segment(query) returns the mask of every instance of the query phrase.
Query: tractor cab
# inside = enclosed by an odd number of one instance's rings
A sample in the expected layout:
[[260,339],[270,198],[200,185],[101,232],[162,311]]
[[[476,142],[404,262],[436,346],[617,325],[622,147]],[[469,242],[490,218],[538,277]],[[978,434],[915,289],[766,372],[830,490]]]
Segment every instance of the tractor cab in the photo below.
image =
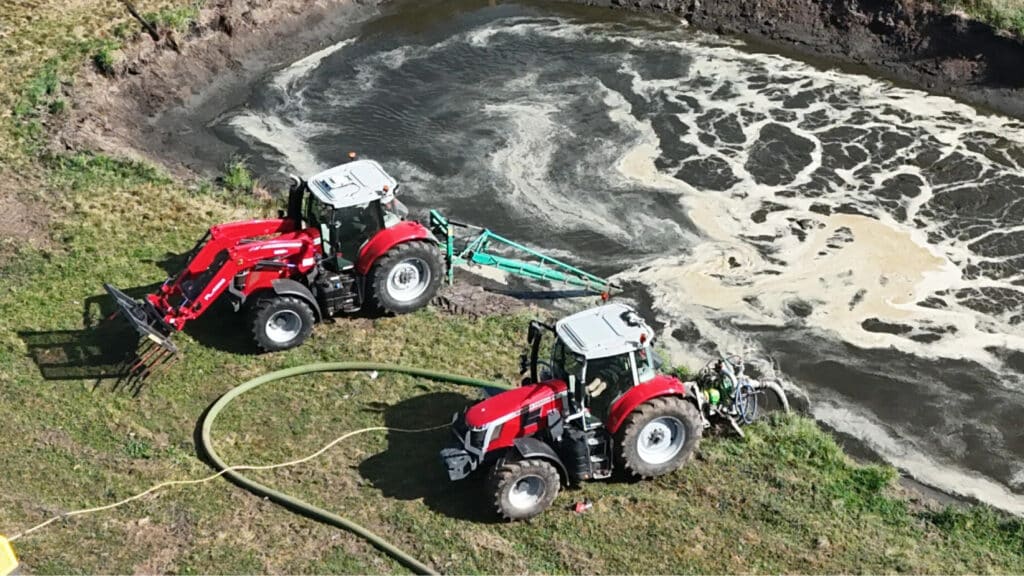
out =
[[[299,180],[293,186],[289,201],[289,217],[296,218],[300,213],[307,226],[319,230],[325,259],[339,270],[352,266],[355,262],[362,246],[377,233],[402,221],[409,212],[396,196],[399,185],[377,162],[370,160],[354,160],[316,174],[306,182]],[[305,206],[300,207],[304,197]],[[303,194],[307,190],[311,193]]]
[[[656,357],[652,347],[654,332],[633,309],[627,306],[615,303],[587,310],[565,318],[552,327],[532,321],[528,335],[531,356],[523,359],[523,365],[528,363],[531,382],[554,379],[572,384],[569,394],[571,417],[584,417],[584,426],[589,429],[598,426],[609,417],[610,407],[631,388],[654,378],[657,374]],[[545,332],[553,333],[556,339],[551,348],[549,363],[541,360],[539,356]]]

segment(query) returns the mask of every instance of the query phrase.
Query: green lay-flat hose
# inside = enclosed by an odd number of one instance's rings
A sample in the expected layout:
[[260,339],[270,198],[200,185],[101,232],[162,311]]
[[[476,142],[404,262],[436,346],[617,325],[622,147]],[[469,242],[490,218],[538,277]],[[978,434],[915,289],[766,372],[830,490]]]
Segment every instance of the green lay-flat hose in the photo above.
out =
[[342,528],[361,537],[397,561],[418,574],[437,574],[433,570],[370,530],[346,518],[259,483],[228,467],[215,450],[211,436],[212,426],[219,413],[231,402],[239,396],[264,384],[305,374],[324,372],[370,371],[401,373],[437,381],[477,387],[509,389],[509,385],[458,375],[424,369],[390,364],[366,362],[329,362],[302,365],[265,374],[241,384],[227,392],[211,406],[202,419],[201,432],[201,446],[215,468],[236,484],[259,496],[265,497],[293,511],[316,520]]

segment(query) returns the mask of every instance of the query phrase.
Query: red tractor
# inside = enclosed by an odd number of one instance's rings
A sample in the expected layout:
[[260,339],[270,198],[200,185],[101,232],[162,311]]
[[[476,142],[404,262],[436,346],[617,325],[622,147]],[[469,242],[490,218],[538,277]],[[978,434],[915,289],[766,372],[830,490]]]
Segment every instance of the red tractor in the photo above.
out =
[[[523,370],[530,373],[521,386],[492,396],[455,415],[452,423],[456,443],[440,452],[453,482],[488,468],[488,484],[497,512],[507,520],[528,519],[549,507],[563,485],[573,485],[582,480],[609,478],[617,467],[634,477],[648,478],[670,473],[684,464],[695,450],[704,428],[694,395],[682,381],[659,372],[652,345],[654,332],[631,307],[613,302],[577,313],[550,326],[534,321],[529,328],[530,355],[523,358]],[[538,357],[545,334],[555,336],[548,363]]]
[[[289,194],[287,212],[279,211],[279,218],[232,222],[213,226],[194,247],[183,270],[167,279],[158,291],[137,302],[110,285],[104,286],[136,329],[171,357],[177,351],[169,336],[206,312],[222,296],[229,298],[236,311],[247,310],[251,335],[262,351],[285,350],[299,345],[310,335],[314,323],[340,312],[354,312],[370,304],[395,314],[411,312],[425,306],[435,296],[446,270],[435,236],[421,223],[404,220],[408,210],[395,198],[398,183],[373,160],[354,160],[322,172],[305,181],[295,177]],[[152,358],[141,358],[139,362],[153,364]]]
[[[487,266],[515,276],[575,287],[579,295],[610,292],[612,283],[478,226],[451,221],[432,209],[428,226],[405,218],[409,211],[395,198],[399,184],[374,160],[354,160],[319,173],[306,181],[294,176],[287,209],[274,219],[240,221],[213,226],[194,247],[183,270],[167,279],[157,291],[137,301],[111,285],[104,285],[119,309],[143,338],[143,345],[129,361],[126,380],[140,382],[178,353],[169,336],[206,312],[221,297],[229,298],[236,311],[247,310],[252,337],[261,351],[279,351],[297,346],[309,337],[314,323],[341,312],[353,313],[369,305],[397,315],[421,309],[433,299],[443,280],[452,283],[455,266]],[[510,251],[526,254],[529,260],[509,258]],[[456,234],[457,228],[470,234]]]

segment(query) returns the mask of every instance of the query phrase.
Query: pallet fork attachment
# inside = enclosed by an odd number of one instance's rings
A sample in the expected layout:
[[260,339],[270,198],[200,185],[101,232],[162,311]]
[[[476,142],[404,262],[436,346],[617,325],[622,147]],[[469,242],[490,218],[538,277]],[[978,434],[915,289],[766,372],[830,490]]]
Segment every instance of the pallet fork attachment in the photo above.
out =
[[124,317],[140,336],[141,340],[134,355],[125,360],[126,369],[117,387],[124,387],[137,394],[144,380],[150,377],[160,369],[164,369],[178,357],[178,349],[170,339],[171,329],[160,316],[156,309],[148,302],[136,300],[110,284],[104,284],[105,289],[115,302],[117,309],[111,318],[118,316]]

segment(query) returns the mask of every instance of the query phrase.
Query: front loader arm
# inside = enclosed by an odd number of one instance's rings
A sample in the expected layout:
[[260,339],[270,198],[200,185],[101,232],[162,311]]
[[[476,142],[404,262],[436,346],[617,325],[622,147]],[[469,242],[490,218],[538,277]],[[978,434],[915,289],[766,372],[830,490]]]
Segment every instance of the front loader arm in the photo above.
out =
[[[198,318],[232,285],[236,276],[244,272],[267,272],[253,275],[268,282],[272,279],[308,272],[315,264],[319,248],[319,236],[315,231],[305,230],[296,231],[296,223],[288,218],[228,223],[211,228],[207,239],[194,254],[180,273],[168,279],[157,293],[149,295],[147,299],[163,316],[163,321],[175,330],[181,330],[188,321]],[[243,297],[262,286],[248,282],[243,288]]]

